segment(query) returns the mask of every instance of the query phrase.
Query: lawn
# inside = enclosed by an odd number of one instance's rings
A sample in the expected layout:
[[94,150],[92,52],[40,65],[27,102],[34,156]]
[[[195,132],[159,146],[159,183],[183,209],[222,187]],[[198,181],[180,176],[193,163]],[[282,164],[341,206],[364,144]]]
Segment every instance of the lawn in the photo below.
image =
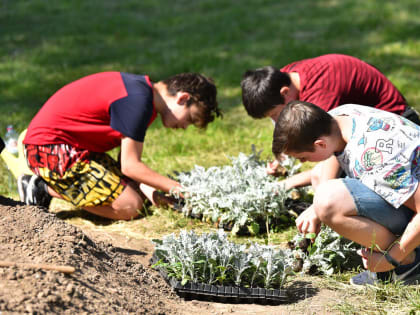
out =
[[[115,70],[149,75],[154,82],[179,72],[200,72],[213,78],[218,86],[218,99],[225,117],[214,122],[204,132],[191,127],[186,130],[165,130],[159,121],[152,125],[146,137],[143,160],[152,168],[164,174],[189,170],[195,165],[209,166],[227,164],[230,156],[236,156],[239,152],[250,153],[252,144],[263,151],[264,158],[270,159],[272,124],[268,119],[254,120],[248,117],[241,103],[240,82],[245,70],[267,65],[281,66],[293,61],[328,53],[342,53],[355,56],[376,66],[398,87],[413,108],[420,110],[419,74],[420,70],[420,23],[418,19],[418,0],[389,1],[371,0],[303,0],[294,2],[278,0],[245,0],[241,1],[199,0],[193,1],[145,0],[141,1],[81,0],[2,0],[0,6],[0,133],[4,135],[7,125],[12,124],[19,131],[24,130],[32,118],[49,96],[66,83],[95,72]],[[126,223],[102,221],[76,211],[76,215],[63,216],[72,223],[89,225],[97,229],[121,231],[135,237],[152,238],[182,228],[210,229],[209,225],[181,217],[164,209],[154,209],[153,213],[141,220]],[[397,309],[420,311],[420,296],[415,289],[405,290],[398,286],[387,286],[378,291],[367,292],[366,304],[336,306],[343,313],[382,313]],[[2,161],[0,167],[0,194],[17,199],[16,187]],[[295,229],[291,228],[274,236],[277,241],[290,238]],[[67,206],[56,202],[61,210]],[[349,276],[343,275],[343,283]]]

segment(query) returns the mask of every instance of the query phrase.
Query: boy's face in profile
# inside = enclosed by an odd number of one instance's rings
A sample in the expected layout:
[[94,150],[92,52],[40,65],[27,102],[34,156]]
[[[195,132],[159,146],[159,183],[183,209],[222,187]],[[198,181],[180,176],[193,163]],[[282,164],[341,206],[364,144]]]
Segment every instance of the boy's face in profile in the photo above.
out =
[[190,125],[194,123],[193,117],[197,117],[198,107],[192,103],[191,107],[186,105],[189,98],[189,94],[184,92],[178,92],[177,95],[166,100],[167,107],[165,111],[161,115],[162,122],[165,127],[178,129],[179,128],[186,129]]
[[307,161],[314,162],[319,162],[328,159],[334,152],[331,145],[330,145],[328,137],[323,136],[315,141],[313,147],[313,151],[306,151],[300,152],[286,151],[285,154],[293,157],[299,159],[302,163]]

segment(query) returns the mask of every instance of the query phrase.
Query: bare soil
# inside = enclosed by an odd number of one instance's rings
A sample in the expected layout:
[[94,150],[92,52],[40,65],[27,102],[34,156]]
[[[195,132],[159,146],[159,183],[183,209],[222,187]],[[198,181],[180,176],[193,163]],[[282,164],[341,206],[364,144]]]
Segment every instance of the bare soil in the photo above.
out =
[[288,289],[291,294],[290,303],[276,306],[249,304],[229,304],[199,301],[186,301],[178,297],[156,271],[150,268],[149,260],[154,251],[151,241],[132,239],[120,234],[101,233],[71,225],[40,207],[26,206],[19,202],[0,196],[0,261],[5,262],[75,266],[75,272],[70,274],[39,268],[25,268],[21,266],[0,267],[0,314],[19,314],[23,313],[42,314],[197,314],[205,315],[210,314],[332,314],[330,305],[343,293],[313,287],[311,283],[303,281],[294,281]]

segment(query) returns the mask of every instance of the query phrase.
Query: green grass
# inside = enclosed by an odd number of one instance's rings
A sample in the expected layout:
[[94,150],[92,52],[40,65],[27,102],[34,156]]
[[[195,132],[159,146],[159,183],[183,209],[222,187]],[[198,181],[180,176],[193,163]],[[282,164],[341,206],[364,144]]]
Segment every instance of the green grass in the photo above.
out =
[[[201,72],[214,78],[218,88],[219,102],[224,111],[224,118],[213,123],[203,132],[191,127],[184,131],[165,130],[160,122],[153,124],[148,132],[145,143],[144,160],[149,166],[164,174],[191,169],[196,164],[206,166],[227,164],[229,156],[235,156],[240,152],[250,153],[252,143],[259,149],[263,149],[263,157],[270,158],[272,123],[268,120],[253,120],[247,116],[242,106],[239,83],[245,70],[266,65],[282,66],[292,61],[333,52],[353,55],[377,66],[401,91],[412,106],[420,110],[419,74],[420,70],[420,26],[417,0],[386,1],[376,0],[303,0],[299,1],[259,0],[228,1],[216,0],[175,1],[165,0],[120,0],[60,0],[2,0],[0,6],[0,134],[4,135],[7,124],[13,124],[18,131],[22,131],[49,96],[66,83],[95,72],[114,70],[150,75],[154,82],[176,73],[187,71]],[[119,229],[125,233],[140,233],[152,237],[183,228],[208,229],[208,225],[189,220],[161,209],[146,218],[126,223],[96,221],[90,217],[68,218],[69,222],[77,224],[92,224],[99,229]],[[420,310],[420,296],[417,291],[401,289],[387,288],[385,294],[378,291],[361,300],[356,306],[351,303],[338,303],[337,308],[344,313],[385,313],[397,306],[404,310]],[[0,162],[0,194],[16,198],[15,184],[9,189],[9,176],[4,164]],[[293,230],[273,235],[275,242],[290,238]],[[375,310],[367,301],[374,301]],[[142,226],[148,226],[151,230],[146,231]]]

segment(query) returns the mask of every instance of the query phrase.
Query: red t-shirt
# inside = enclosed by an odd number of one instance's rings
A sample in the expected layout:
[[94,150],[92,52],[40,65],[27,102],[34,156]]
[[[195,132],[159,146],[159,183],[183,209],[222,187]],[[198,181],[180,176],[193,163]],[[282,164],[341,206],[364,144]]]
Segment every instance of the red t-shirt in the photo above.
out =
[[120,145],[122,136],[126,136],[143,143],[147,128],[157,116],[153,103],[153,91],[151,82],[147,76],[116,72],[104,72],[86,76],[63,87],[50,97],[33,119],[30,124],[24,140],[25,144],[45,145],[50,144],[68,144],[77,148],[89,150],[95,152],[106,152]]
[[297,61],[282,68],[281,71],[289,73],[294,72],[298,73],[300,78],[300,87],[299,100],[312,103],[328,111],[342,104],[357,104],[371,106],[394,113],[402,114],[406,108],[407,104],[403,96],[391,82],[376,68],[354,57],[337,54],[329,54],[314,58]]

